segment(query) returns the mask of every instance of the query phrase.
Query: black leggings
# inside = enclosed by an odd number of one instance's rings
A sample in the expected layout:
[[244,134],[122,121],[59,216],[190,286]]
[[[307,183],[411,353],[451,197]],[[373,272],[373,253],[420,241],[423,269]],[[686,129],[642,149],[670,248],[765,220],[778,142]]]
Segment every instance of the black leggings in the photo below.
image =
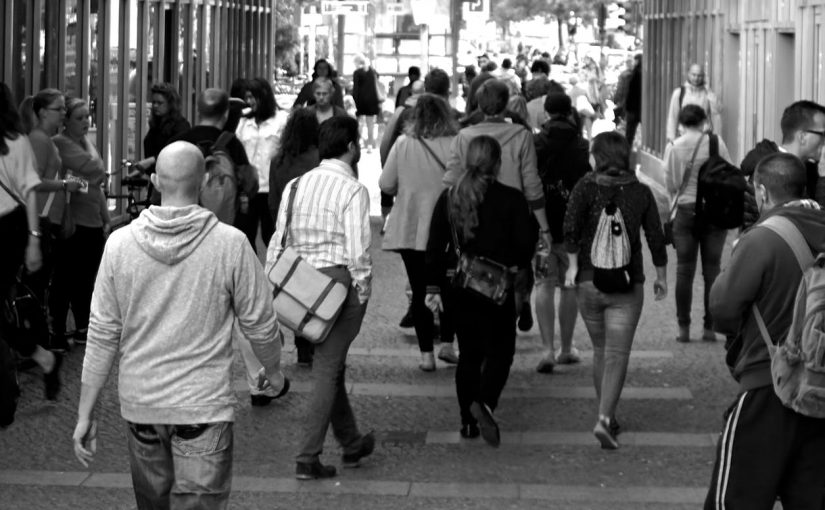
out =
[[[16,277],[24,261],[26,248],[28,240],[28,227],[25,208],[19,207],[0,217],[0,237],[3,241],[3,246],[0,250],[0,299],[6,299],[15,283]],[[14,335],[10,334],[10,325],[6,320],[5,313],[0,313],[0,340],[6,341],[9,346],[23,356],[31,356],[38,346],[34,341],[30,342],[25,338],[19,338]]]
[[[425,263],[425,251],[405,249],[399,251],[406,269],[412,293],[412,311],[415,330],[421,352],[432,352],[434,347],[434,339],[435,331],[433,313],[425,306],[426,288]],[[440,337],[442,342],[449,343],[453,341],[454,329],[449,310],[445,313],[441,313],[439,317],[440,323]],[[442,301],[450,299],[445,293],[442,297]]]
[[259,222],[261,229],[261,235],[264,245],[268,246],[271,238],[275,230],[272,214],[269,208],[268,199],[269,193],[259,193],[249,199],[249,210],[247,214],[238,213],[235,222],[234,226],[244,232],[249,240],[253,248],[257,254],[256,239]]
[[65,335],[66,321],[70,305],[77,330],[84,330],[88,328],[91,300],[98,268],[101,260],[105,243],[102,227],[86,227],[78,225],[74,234],[68,239],[58,243],[53,254],[54,260],[54,271],[49,292],[49,307],[54,335],[58,338]]

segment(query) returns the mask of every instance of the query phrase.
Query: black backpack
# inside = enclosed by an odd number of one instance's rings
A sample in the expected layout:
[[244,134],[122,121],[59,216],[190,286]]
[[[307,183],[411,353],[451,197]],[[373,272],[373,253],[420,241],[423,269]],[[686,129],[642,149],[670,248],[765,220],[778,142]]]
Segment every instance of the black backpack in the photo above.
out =
[[719,228],[728,229],[738,228],[742,226],[744,218],[744,210],[745,192],[747,185],[743,172],[738,168],[723,158],[719,156],[718,138],[714,133],[709,133],[709,158],[699,169],[697,186],[696,209],[696,217],[701,221]]

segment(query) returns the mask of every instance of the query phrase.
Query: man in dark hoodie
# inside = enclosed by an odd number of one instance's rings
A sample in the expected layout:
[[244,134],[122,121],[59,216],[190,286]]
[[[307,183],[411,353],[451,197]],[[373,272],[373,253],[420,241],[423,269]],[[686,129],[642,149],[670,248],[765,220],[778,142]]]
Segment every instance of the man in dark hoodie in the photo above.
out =
[[540,373],[552,373],[555,363],[566,364],[579,362],[579,357],[572,345],[573,332],[578,311],[575,289],[561,287],[558,318],[560,331],[561,351],[556,358],[553,342],[555,330],[555,288],[562,286],[568,263],[568,258],[563,239],[563,222],[570,193],[578,181],[590,171],[588,142],[581,136],[581,130],[573,115],[572,101],[564,91],[547,94],[543,106],[549,118],[539,133],[534,136],[539,175],[543,184],[546,203],[546,212],[553,244],[546,248],[547,257],[537,257],[535,266],[536,313],[545,353],[536,369]]
[[[825,146],[825,107],[812,101],[802,100],[793,103],[784,110],[781,120],[782,141],[781,145],[764,138],[746,155],[741,164],[741,169],[747,178],[752,181],[755,168],[762,158],[770,154],[782,152],[796,155],[806,166],[805,198],[815,198],[821,205],[825,206],[825,174],[822,168],[824,163],[817,164],[822,158],[822,151]],[[745,197],[745,227],[752,225],[758,219],[753,189],[749,189]]]
[[[758,225],[743,233],[732,253],[728,267],[716,279],[709,296],[715,331],[728,335],[726,361],[739,385],[740,394],[726,414],[726,425],[721,436],[705,509],[730,508],[771,508],[778,495],[785,508],[822,508],[825,482],[825,420],[806,417],[784,406],[774,392],[772,385],[770,355],[752,310],[754,304],[761,313],[773,343],[786,337],[792,321],[795,299],[803,274],[791,247],[774,231]],[[804,165],[798,157],[788,154],[773,154],[760,161],[754,173],[757,207],[763,214],[762,219],[778,216],[789,220],[800,230],[813,255],[825,251],[825,214],[816,202],[804,198],[806,178]]]

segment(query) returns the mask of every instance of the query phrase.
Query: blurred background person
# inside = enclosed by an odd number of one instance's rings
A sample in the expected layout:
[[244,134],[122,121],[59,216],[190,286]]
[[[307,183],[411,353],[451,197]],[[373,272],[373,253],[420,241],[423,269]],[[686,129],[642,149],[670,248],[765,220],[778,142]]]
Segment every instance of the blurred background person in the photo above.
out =
[[381,104],[385,98],[379,97],[379,76],[370,63],[363,55],[357,55],[355,59],[356,69],[353,74],[353,89],[352,94],[356,107],[356,115],[359,121],[359,125],[363,130],[363,124],[366,123],[366,139],[362,144],[368,152],[376,148],[375,135],[375,126],[376,116],[381,114]]
[[337,73],[330,63],[325,59],[319,59],[315,63],[312,75],[310,81],[303,85],[293,105],[293,109],[299,107],[315,105],[316,99],[313,92],[313,84],[320,79],[325,79],[330,81],[332,85],[332,91],[330,97],[330,103],[335,106],[342,108],[344,107],[343,89],[339,83]]

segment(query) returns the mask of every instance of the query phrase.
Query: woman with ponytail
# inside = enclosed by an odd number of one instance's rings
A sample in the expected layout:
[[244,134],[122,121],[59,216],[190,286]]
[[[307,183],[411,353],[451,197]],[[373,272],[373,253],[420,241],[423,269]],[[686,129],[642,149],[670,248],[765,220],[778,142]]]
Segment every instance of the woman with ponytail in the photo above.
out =
[[[460,354],[456,375],[456,387],[462,423],[460,431],[463,438],[474,438],[481,434],[485,441],[498,447],[500,435],[493,413],[509,375],[515,349],[516,321],[513,290],[509,289],[503,303],[499,304],[471,290],[453,287],[445,276],[448,270],[455,268],[458,260],[457,251],[466,256],[485,258],[507,267],[513,273],[529,265],[537,238],[537,232],[524,193],[497,182],[501,161],[501,147],[493,137],[479,136],[470,141],[462,174],[455,185],[442,193],[435,205],[426,252],[427,306],[435,312],[442,310],[445,300],[454,319]],[[441,293],[446,293],[449,299],[443,300]]]

